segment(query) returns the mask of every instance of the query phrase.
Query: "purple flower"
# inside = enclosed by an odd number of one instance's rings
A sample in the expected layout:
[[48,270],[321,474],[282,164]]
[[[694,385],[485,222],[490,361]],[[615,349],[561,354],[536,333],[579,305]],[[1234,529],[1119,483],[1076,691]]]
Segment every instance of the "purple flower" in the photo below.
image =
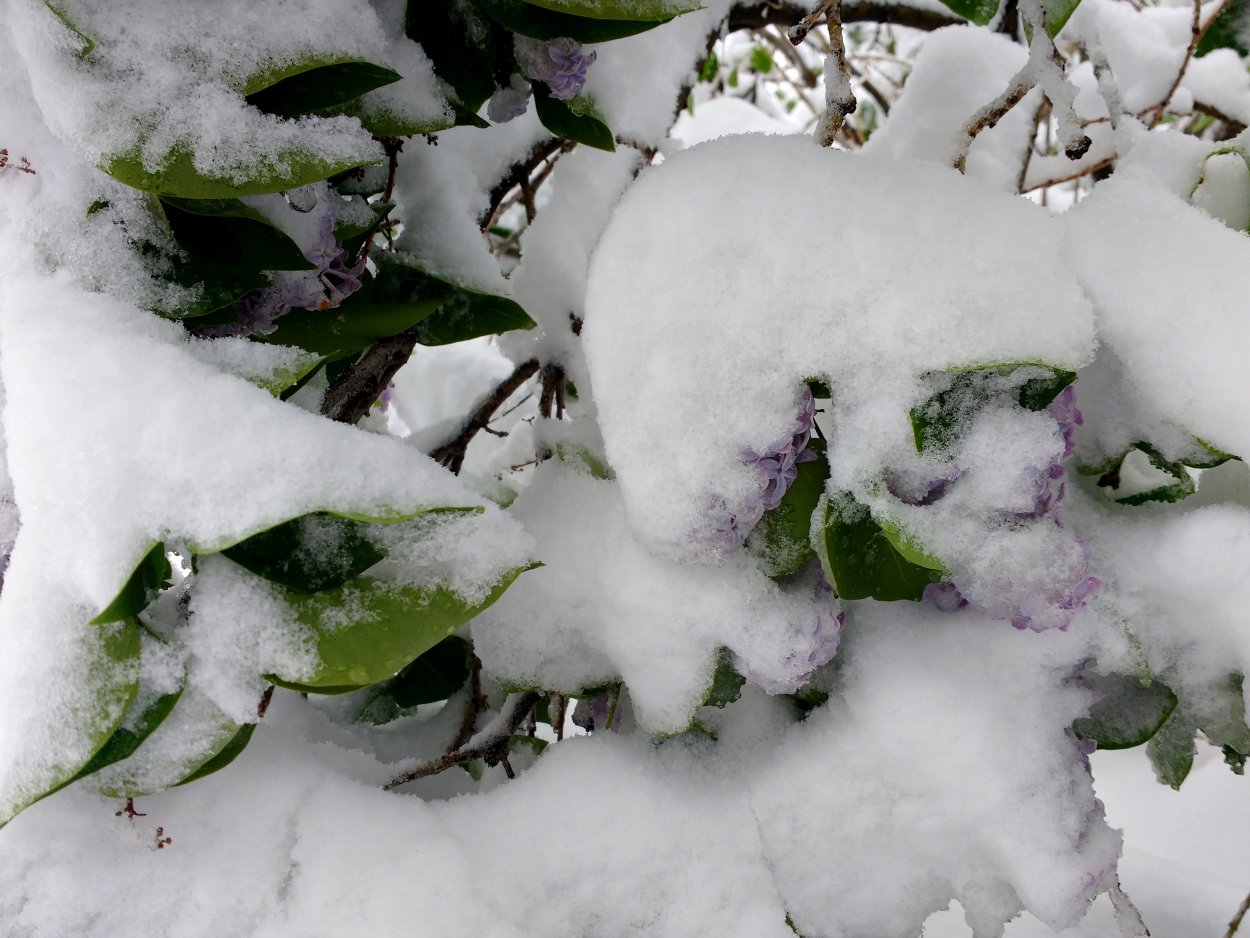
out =
[[596,60],[597,53],[593,51],[587,56],[578,42],[572,38],[564,37],[543,41],[517,35],[514,39],[514,48],[517,61],[523,73],[527,78],[545,83],[549,88],[553,97],[559,100],[568,100],[576,96],[584,87],[588,66]]
[[952,583],[930,583],[924,589],[922,599],[931,603],[943,612],[955,612],[970,605],[970,603]]
[[1075,427],[1083,425],[1084,421],[1082,413],[1076,406],[1076,393],[1075,386],[1070,384],[1056,397],[1046,409],[1049,414],[1056,420],[1064,440],[1064,450],[1062,459],[1066,460],[1072,455],[1076,448],[1075,437]]
[[498,87],[487,103],[487,116],[493,123],[506,123],[526,113],[531,92],[529,84],[519,74],[512,74],[508,87]]

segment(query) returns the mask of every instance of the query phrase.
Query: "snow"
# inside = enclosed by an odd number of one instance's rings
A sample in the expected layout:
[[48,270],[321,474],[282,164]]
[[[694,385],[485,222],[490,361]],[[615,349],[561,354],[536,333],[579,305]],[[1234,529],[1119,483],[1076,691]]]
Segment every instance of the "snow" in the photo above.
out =
[[[798,383],[802,378],[828,376],[843,411],[858,424],[845,452],[862,484],[873,463],[912,447],[907,408],[923,399],[917,376],[958,365],[1035,360],[1070,367],[1089,361],[1094,326],[1087,302],[1059,263],[1059,229],[1046,213],[946,169],[917,163],[884,163],[819,149],[807,138],[744,136],[715,141],[678,154],[640,178],[619,206],[592,262],[583,336],[609,459],[618,474],[631,527],[646,546],[673,558],[715,561],[715,553],[701,544],[709,529],[708,500],[723,497],[733,514],[759,487],[754,472],[737,457],[745,447],[764,451],[792,420]],[[1032,275],[1009,259],[1019,243],[1027,243],[1038,267],[1051,273],[1045,296],[1034,289]],[[830,238],[833,209],[859,221],[854,239]],[[835,440],[835,477],[842,451]],[[898,250],[903,236],[912,249]]]

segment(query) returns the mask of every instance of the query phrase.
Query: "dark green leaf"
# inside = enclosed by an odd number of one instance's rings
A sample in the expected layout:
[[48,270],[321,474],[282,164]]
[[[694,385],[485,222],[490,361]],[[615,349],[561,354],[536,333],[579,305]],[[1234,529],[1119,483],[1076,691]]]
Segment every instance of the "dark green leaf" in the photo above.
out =
[[768,74],[773,68],[773,60],[771,54],[765,49],[756,45],[752,50],[750,57],[750,63],[753,70],[760,74]]
[[842,599],[872,598],[883,601],[920,600],[927,584],[940,581],[940,572],[908,561],[892,544],[867,507],[857,502],[847,492],[828,498],[821,526],[813,532],[814,545],[827,578]]
[[488,335],[493,335],[515,330],[528,330],[537,325],[515,301],[508,298],[461,288],[440,305],[436,312],[419,322],[413,330],[420,345],[433,346],[449,344]]
[[722,647],[718,652],[715,666],[709,685],[702,702],[702,706],[724,707],[740,698],[742,688],[745,684],[745,678],[737,672],[732,663],[732,656],[728,649]]
[[1058,35],[1079,6],[1081,0],[1043,0],[1043,6],[1047,31],[1052,38]]
[[442,640],[403,668],[396,676],[382,685],[399,706],[404,709],[447,699],[464,685],[470,676],[472,652],[468,642],[454,634]]
[[812,516],[824,491],[825,483],[829,475],[829,464],[826,458],[824,441],[817,438],[809,441],[808,449],[820,456],[817,460],[798,464],[795,480],[786,491],[778,507],[766,512],[748,538],[745,547],[753,555],[761,560],[761,569],[770,577],[779,577],[793,574],[812,556],[811,533]]
[[562,101],[554,98],[545,84],[535,81],[533,88],[536,111],[541,122],[554,135],[606,151],[615,151],[615,145],[613,133],[594,109],[593,103],[583,94],[570,101]]
[[[221,324],[235,321],[237,317],[232,308],[234,303],[253,290],[264,288],[270,284],[270,279],[258,270],[239,268],[232,269],[180,260],[174,260],[169,279],[181,286],[199,289],[199,296],[176,307],[153,310],[160,315],[175,319],[199,318],[217,314]],[[215,320],[203,320],[196,325],[220,324]]]
[[1196,748],[1195,743],[1196,728],[1178,707],[1171,714],[1160,729],[1147,743],[1146,750],[1154,769],[1156,777],[1160,782],[1178,790],[1191,770]]
[[255,535],[223,551],[224,555],[254,573],[288,588],[308,593],[335,588],[362,573],[384,558],[385,553],[376,547],[368,533],[369,526],[361,522],[325,513],[314,513],[291,520]]
[[317,266],[307,259],[296,243],[258,212],[236,199],[214,200],[191,200],[166,197],[161,200],[163,210],[178,243],[191,257],[192,264],[211,269],[220,267],[247,276],[257,270],[313,270]]
[[405,28],[407,36],[420,44],[431,60],[437,75],[451,86],[458,99],[458,117],[473,116],[494,92],[496,85],[496,45],[505,46],[510,51],[510,39],[497,28],[473,0],[429,3],[410,0],[406,9]]
[[534,6],[571,15],[606,20],[622,20],[651,21],[668,19],[703,8],[702,0],[527,0]]
[[104,624],[125,619],[131,619],[144,609],[155,597],[156,593],[170,585],[172,569],[166,557],[163,543],[157,542],[141,560],[117,595],[103,611],[92,620],[90,624]]
[[400,80],[403,76],[389,68],[360,60],[332,62],[307,69],[286,77],[246,96],[247,103],[267,113],[282,117],[295,117],[340,106],[373,90]]
[[132,755],[140,745],[160,725],[173,709],[182,694],[182,687],[175,692],[158,697],[135,718],[125,720],[130,726],[120,726],[87,765],[82,768],[73,780],[83,778]]
[[1104,675],[1087,672],[1085,676],[1104,697],[1091,707],[1089,716],[1074,721],[1073,730],[1079,738],[1095,740],[1099,749],[1125,749],[1145,744],[1158,732],[1177,706],[1177,698],[1170,688],[1156,681],[1143,685],[1139,678],[1122,675]]
[[257,725],[248,723],[241,725],[236,734],[217,752],[197,769],[176,784],[185,785],[214,773],[227,766],[237,758],[246,747]]
[[1198,698],[1186,700],[1184,707],[1196,726],[1217,746],[1229,746],[1240,753],[1250,755],[1250,729],[1245,722],[1245,706],[1242,675],[1233,673],[1223,681],[1210,688]]
[[[912,408],[909,414],[918,453],[931,448],[948,449],[956,443],[977,411],[996,398],[1008,396],[1026,410],[1037,411],[1044,409],[1076,376],[1074,372],[1035,362],[1014,362],[997,365],[954,370],[933,377],[945,383],[945,387],[933,395],[923,404]],[[1015,374],[1021,367],[1039,371],[1021,382]]]
[[563,37],[569,37],[583,43],[605,42],[637,34],[660,25],[673,18],[672,12],[652,19],[640,19],[628,17],[614,18],[602,18],[574,15],[566,10],[553,10],[521,0],[481,0],[481,5],[492,18],[507,30],[536,39],[547,40]]
[[704,62],[699,74],[699,80],[703,82],[713,82],[717,76],[719,68],[719,62],[717,57],[714,52],[710,52]]
[[1250,45],[1246,40],[1247,35],[1246,28],[1247,22],[1250,17],[1250,0],[1233,0],[1207,27],[1194,51],[1195,57],[1201,57],[1218,49],[1227,48],[1232,49],[1240,56],[1250,55]]
[[979,25],[985,26],[993,19],[998,9],[998,0],[942,0],[943,4],[955,13]]

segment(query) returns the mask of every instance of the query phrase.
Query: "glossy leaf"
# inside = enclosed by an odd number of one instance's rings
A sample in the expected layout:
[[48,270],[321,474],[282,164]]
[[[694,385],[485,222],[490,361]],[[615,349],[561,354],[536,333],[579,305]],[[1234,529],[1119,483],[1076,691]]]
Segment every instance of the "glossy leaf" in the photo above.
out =
[[1099,749],[1124,749],[1143,745],[1155,736],[1177,707],[1177,698],[1170,688],[1156,680],[1144,685],[1137,677],[1121,675],[1105,675],[1087,672],[1085,676],[1095,689],[1105,695],[1090,708],[1089,716],[1074,721],[1073,730],[1079,738],[1095,740]]
[[167,559],[163,543],[157,542],[140,561],[117,595],[101,613],[91,620],[91,624],[103,624],[133,618],[149,604],[157,592],[169,586],[171,581],[172,569]]
[[419,322],[413,330],[420,345],[438,346],[511,331],[533,329],[537,323],[511,298],[461,288],[444,301],[433,314]]
[[580,95],[570,101],[561,101],[553,97],[546,85],[541,82],[534,82],[532,86],[536,111],[541,123],[555,136],[581,143],[599,149],[611,152],[615,150],[614,136],[595,108],[588,96]]
[[671,19],[676,16],[702,9],[705,5],[699,0],[527,0],[533,6],[577,16],[601,19],[647,21]]
[[871,598],[883,601],[920,600],[927,584],[940,581],[940,573],[909,561],[895,548],[868,509],[843,492],[826,500],[820,526],[813,531],[813,545],[821,561],[825,576],[834,587],[839,597],[847,600]]
[[745,678],[733,667],[731,651],[722,647],[718,652],[715,666],[709,685],[702,702],[702,706],[724,707],[740,698],[742,688],[745,684]]
[[362,166],[382,162],[380,155],[346,157],[330,160],[304,149],[294,149],[276,154],[273,161],[256,165],[248,178],[242,181],[224,177],[205,175],[195,168],[191,155],[186,150],[174,150],[157,171],[146,168],[137,147],[131,154],[116,157],[100,167],[108,174],[128,186],[160,195],[194,199],[227,199],[250,195],[273,193],[295,188]]
[[290,589],[311,593],[340,586],[381,561],[385,555],[368,536],[368,524],[326,513],[316,513],[299,517],[255,535],[223,551],[225,556],[254,573]]
[[471,605],[446,588],[424,589],[404,586],[363,575],[337,588],[310,595],[289,592],[286,598],[299,622],[308,629],[319,663],[313,675],[271,675],[266,678],[282,686],[311,693],[340,693],[346,690],[367,686],[392,677],[406,665],[495,602],[520,574],[531,567],[520,567],[505,575],[482,602]]
[[1186,700],[1185,709],[1197,727],[1217,746],[1228,746],[1244,755],[1250,755],[1250,729],[1247,725],[1242,674],[1230,674],[1225,681],[1212,687],[1197,700]]
[[510,54],[510,38],[497,27],[474,0],[429,3],[410,0],[407,5],[405,20],[405,34],[419,44],[430,58],[437,76],[449,84],[457,97],[461,112],[466,116],[475,114],[495,91],[496,44]]
[[524,0],[481,0],[481,7],[506,30],[536,39],[547,40],[563,37],[569,37],[583,43],[605,42],[638,34],[667,22],[674,14],[645,18],[628,17],[609,18],[574,15],[572,11],[547,8]]
[[1178,791],[1191,770],[1196,749],[1195,742],[1196,727],[1178,707],[1171,714],[1158,731],[1147,744],[1146,751],[1154,769],[1156,779]]
[[375,725],[384,725],[418,706],[445,700],[463,686],[470,676],[472,650],[468,642],[454,635],[442,640],[403,668],[395,677],[370,687],[368,698],[360,709],[357,719]]
[[126,719],[132,725],[119,727],[88,764],[79,771],[74,780],[85,777],[132,755],[147,737],[161,724],[174,708],[182,694],[182,687],[175,692],[158,697],[136,717]]
[[197,769],[177,783],[178,787],[203,778],[224,768],[236,759],[249,743],[257,724],[247,723],[241,725],[233,736],[215,753]]
[[208,200],[191,200],[166,197],[161,200],[162,207],[178,244],[190,254],[194,263],[210,268],[219,267],[244,271],[263,270],[313,270],[317,266],[305,257],[298,245],[260,213],[236,199]]
[[963,17],[978,25],[987,25],[994,17],[998,9],[998,0],[942,0],[943,4],[958,15]]
[[923,547],[890,521],[883,519],[876,519],[883,533],[897,552],[905,559],[915,565],[944,574],[948,571],[942,562],[925,551]]
[[1082,0],[1043,0],[1047,33],[1053,38],[1060,32],[1075,12]]
[[[1038,362],[1012,362],[1003,364],[954,369],[947,373],[947,387],[931,396],[924,404],[912,408],[909,414],[917,452],[929,449],[946,449],[953,446],[977,410],[995,398],[1007,394],[1026,410],[1039,411],[1049,405],[1065,387],[1075,381],[1076,373]],[[1041,369],[1038,373],[1011,387],[1010,378],[1020,368]]]
[[403,77],[392,69],[362,60],[339,60],[314,66],[286,76],[245,96],[247,103],[267,113],[282,117],[295,117],[341,106],[373,90],[398,81]]
[[1250,17],[1250,0],[1233,0],[1207,27],[1194,50],[1195,57],[1201,57],[1219,49],[1226,48],[1232,49],[1240,56],[1250,55],[1250,45],[1247,41],[1246,25]]
[[177,306],[155,309],[156,313],[167,318],[178,319],[201,318],[216,312],[225,310],[252,290],[263,288],[270,284],[270,279],[258,270],[246,269],[232,269],[180,260],[174,260],[169,278],[179,285],[190,288],[198,288],[198,296],[183,302]]
[[765,513],[746,541],[745,547],[753,555],[760,558],[762,572],[771,577],[787,576],[797,571],[813,554],[811,539],[812,518],[823,493],[829,470],[824,441],[816,438],[809,441],[808,449],[820,456],[817,460],[798,464],[796,478],[784,494],[778,507]]

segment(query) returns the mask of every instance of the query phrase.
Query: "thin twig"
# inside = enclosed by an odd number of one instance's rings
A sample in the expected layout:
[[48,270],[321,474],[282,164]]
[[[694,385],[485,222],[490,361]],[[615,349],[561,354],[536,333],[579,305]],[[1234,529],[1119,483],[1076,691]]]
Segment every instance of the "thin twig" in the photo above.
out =
[[416,335],[406,332],[381,340],[370,347],[360,359],[344,371],[327,390],[323,396],[320,409],[322,414],[334,420],[354,425],[368,412],[398,371],[409,359],[416,345]]
[[1250,895],[1247,896],[1230,922],[1224,938],[1233,938],[1245,917],[1250,910]]
[[468,704],[460,727],[449,751],[455,751],[464,746],[473,735],[476,729],[476,722],[478,715],[486,709],[488,703],[482,693],[481,682],[481,661],[474,653],[471,657],[470,682],[470,690]]
[[[904,26],[925,31],[929,31],[966,22],[963,18],[938,8],[930,8],[881,0],[847,0],[842,7],[842,23],[866,22]],[[808,17],[799,15],[800,7],[788,3],[777,6],[759,0],[755,2],[739,2],[734,5],[728,17],[728,30],[758,29],[770,24],[782,27],[795,24]]]
[[528,180],[533,170],[549,157],[569,151],[576,145],[569,141],[554,137],[536,144],[525,157],[512,165],[489,192],[487,210],[482,214],[481,231],[488,231],[494,224],[499,208],[510,191],[522,184],[522,180]]
[[1204,31],[1201,22],[1201,0],[1193,0],[1193,9],[1191,21],[1191,33],[1182,62],[1167,91],[1158,104],[1152,111],[1149,126],[1153,128],[1163,116],[1167,105],[1179,87],[1195,51],[1197,45]]
[[821,16],[825,17],[830,41],[830,50],[826,58],[825,71],[826,100],[824,113],[818,122],[816,130],[816,141],[825,148],[832,145],[847,116],[856,110],[857,103],[851,84],[842,29],[841,0],[819,0],[806,16],[788,31],[787,37],[793,45],[800,45]]
[[480,402],[454,438],[438,447],[429,455],[457,475],[461,470],[468,446],[475,435],[488,424],[496,410],[516,391],[540,369],[537,359],[531,359],[515,367],[513,372]]
[[264,718],[273,696],[275,685],[271,684],[265,688],[259,701],[257,709],[257,718],[259,720]]
[[[509,696],[499,715],[463,746],[439,758],[397,776],[384,785],[384,790],[392,790],[409,782],[436,774],[454,766],[481,759],[490,767],[506,762],[512,735],[527,717],[540,698],[540,694],[536,690]],[[505,765],[505,770],[512,777],[510,766]]]

